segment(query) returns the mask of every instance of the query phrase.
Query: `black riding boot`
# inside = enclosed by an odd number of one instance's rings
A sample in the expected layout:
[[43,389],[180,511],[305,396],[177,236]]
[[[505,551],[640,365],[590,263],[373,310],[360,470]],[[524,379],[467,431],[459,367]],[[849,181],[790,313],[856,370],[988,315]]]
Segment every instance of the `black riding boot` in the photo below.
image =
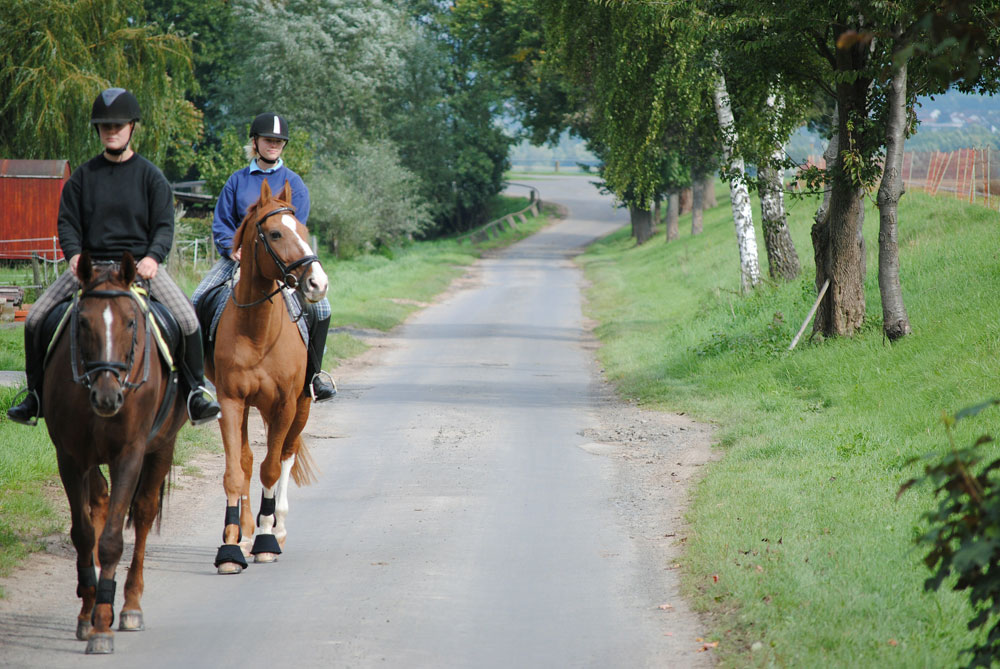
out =
[[44,356],[39,354],[39,346],[34,335],[25,328],[25,367],[27,386],[25,398],[17,405],[10,407],[7,412],[8,417],[15,422],[31,426],[36,425],[38,419],[42,417],[41,397],[42,383],[44,376]]
[[222,413],[218,402],[205,398],[203,355],[201,334],[200,329],[188,335],[184,335],[184,352],[180,367],[183,389],[185,393],[188,415],[194,425],[198,425],[213,420],[217,420]]
[[337,393],[335,384],[327,382],[326,377],[332,378],[322,370],[322,360],[325,349],[330,323],[330,317],[320,320],[315,316],[315,305],[308,305],[306,309],[309,340],[307,355],[306,384],[305,391],[311,394],[315,402],[319,403],[333,398]]

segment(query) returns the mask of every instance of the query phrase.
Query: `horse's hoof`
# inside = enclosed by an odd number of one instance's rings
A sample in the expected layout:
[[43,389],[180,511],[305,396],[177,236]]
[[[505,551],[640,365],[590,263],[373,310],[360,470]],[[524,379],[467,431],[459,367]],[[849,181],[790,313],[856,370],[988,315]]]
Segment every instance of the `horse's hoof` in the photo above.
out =
[[92,635],[88,640],[88,644],[86,650],[86,654],[109,654],[113,653],[113,635],[106,633]]
[[255,554],[254,559],[255,563],[269,563],[276,562],[278,558],[278,554],[265,552]]
[[218,564],[217,571],[218,574],[239,574],[243,571],[243,567],[237,563],[229,562]]
[[130,610],[128,611],[122,611],[120,614],[119,631],[144,631],[143,615],[141,610]]
[[83,641],[87,641],[89,638],[93,627],[89,619],[78,619],[78,623],[76,633],[76,639]]

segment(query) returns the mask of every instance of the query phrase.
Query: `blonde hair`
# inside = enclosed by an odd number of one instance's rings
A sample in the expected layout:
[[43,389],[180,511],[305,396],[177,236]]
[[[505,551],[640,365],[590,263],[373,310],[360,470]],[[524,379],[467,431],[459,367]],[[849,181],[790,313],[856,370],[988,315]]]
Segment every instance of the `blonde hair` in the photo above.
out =
[[243,149],[247,160],[253,160],[259,157],[259,153],[257,151],[255,147],[254,139],[251,137],[246,145],[244,145]]

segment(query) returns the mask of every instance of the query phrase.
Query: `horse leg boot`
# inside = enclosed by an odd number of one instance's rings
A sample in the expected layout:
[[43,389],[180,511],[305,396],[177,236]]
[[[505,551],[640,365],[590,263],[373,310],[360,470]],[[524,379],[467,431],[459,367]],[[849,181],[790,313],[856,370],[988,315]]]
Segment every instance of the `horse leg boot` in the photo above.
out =
[[308,321],[309,341],[307,353],[306,386],[305,390],[317,403],[332,399],[337,393],[335,384],[327,381],[325,377],[332,379],[329,374],[322,370],[322,361],[327,339],[331,318],[317,319],[315,311],[315,306],[310,304],[306,308]]
[[186,403],[188,414],[192,424],[197,425],[213,420],[217,420],[221,414],[220,405],[214,400],[206,399],[204,395],[207,391],[204,384],[204,365],[201,333],[199,328],[192,333],[184,335],[184,347],[183,358],[180,365],[184,388],[187,398]]
[[25,327],[25,368],[27,385],[25,398],[18,404],[9,408],[7,414],[12,421],[33,427],[42,416],[41,397],[42,383],[44,376],[44,359],[40,352],[41,347],[34,332],[30,332]]

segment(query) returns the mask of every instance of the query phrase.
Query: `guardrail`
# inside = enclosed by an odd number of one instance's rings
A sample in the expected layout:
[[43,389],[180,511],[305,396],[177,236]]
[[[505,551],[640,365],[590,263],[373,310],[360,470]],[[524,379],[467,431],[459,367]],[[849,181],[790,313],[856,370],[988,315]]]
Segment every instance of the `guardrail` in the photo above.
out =
[[536,216],[540,213],[542,203],[537,188],[526,184],[508,182],[507,187],[513,186],[526,188],[530,190],[529,198],[529,205],[521,210],[509,214],[487,223],[472,231],[463,234],[457,237],[459,241],[468,239],[474,243],[486,241],[501,234],[506,229],[516,229],[515,218],[523,224],[527,222],[527,215]]

